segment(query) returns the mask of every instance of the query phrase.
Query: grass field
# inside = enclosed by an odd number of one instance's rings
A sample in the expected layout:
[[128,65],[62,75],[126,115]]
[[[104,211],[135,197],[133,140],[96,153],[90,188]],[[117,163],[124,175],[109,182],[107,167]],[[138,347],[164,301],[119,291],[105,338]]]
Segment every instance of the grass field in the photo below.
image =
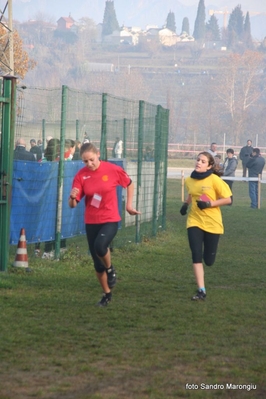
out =
[[205,270],[207,300],[201,303],[194,303],[190,299],[196,288],[193,276],[185,226],[186,220],[178,213],[181,203],[176,194],[180,189],[181,182],[177,180],[168,180],[167,229],[156,237],[126,249],[114,249],[113,260],[117,269],[119,281],[114,291],[113,300],[107,308],[96,308],[95,303],[101,298],[101,291],[94,275],[91,259],[86,254],[85,239],[80,241],[80,254],[70,248],[64,259],[57,261],[46,261],[29,256],[30,273],[10,267],[7,273],[0,274],[0,399],[126,399],[219,398],[266,398],[265,290],[266,286],[265,258],[266,254],[265,237],[266,204],[259,210],[249,209],[249,200],[241,195],[245,183],[235,184],[236,199],[232,207],[223,207],[225,235],[221,237],[217,259],[214,266]]

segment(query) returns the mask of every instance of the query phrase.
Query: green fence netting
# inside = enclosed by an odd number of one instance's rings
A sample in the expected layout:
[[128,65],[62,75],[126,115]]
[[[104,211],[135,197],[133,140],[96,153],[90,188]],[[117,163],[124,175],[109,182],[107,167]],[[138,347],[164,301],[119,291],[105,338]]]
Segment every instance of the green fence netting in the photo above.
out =
[[46,89],[33,87],[17,88],[17,112],[15,136],[25,138],[29,150],[31,139],[42,140],[45,148],[45,139],[49,136],[60,139],[63,153],[66,139],[78,140],[82,142],[86,137],[100,149],[101,159],[108,160],[113,158],[113,146],[118,137],[124,143],[121,158],[125,169],[132,179],[135,185],[134,206],[141,211],[141,216],[133,217],[125,213],[125,191],[122,192],[123,207],[121,228],[113,244],[115,246],[120,246],[142,241],[143,237],[155,236],[157,232],[166,227],[166,193],[169,111],[160,106],[141,101],[134,101],[105,94],[79,91],[63,86],[62,88]]

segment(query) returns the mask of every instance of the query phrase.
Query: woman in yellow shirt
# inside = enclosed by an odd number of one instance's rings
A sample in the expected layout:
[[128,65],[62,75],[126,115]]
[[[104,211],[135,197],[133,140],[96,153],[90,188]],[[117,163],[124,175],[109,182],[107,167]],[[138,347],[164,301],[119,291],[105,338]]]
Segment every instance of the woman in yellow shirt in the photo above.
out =
[[186,178],[185,183],[188,194],[187,200],[180,209],[180,213],[183,215],[187,214],[188,206],[191,205],[187,220],[187,229],[190,248],[192,253],[193,268],[198,290],[191,300],[204,300],[206,297],[206,288],[205,290],[203,259],[206,265],[210,266],[214,263],[218,246],[219,238],[224,231],[220,206],[225,205],[230,205],[232,201],[232,193],[228,185],[220,178],[220,174],[214,159],[210,153],[206,152],[200,152],[197,157],[195,168],[190,177]]

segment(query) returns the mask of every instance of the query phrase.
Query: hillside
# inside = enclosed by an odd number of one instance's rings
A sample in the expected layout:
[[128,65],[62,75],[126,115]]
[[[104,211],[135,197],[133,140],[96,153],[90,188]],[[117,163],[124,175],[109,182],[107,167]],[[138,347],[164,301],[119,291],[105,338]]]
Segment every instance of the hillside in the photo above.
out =
[[[159,0],[129,0],[125,2],[124,0],[114,0],[115,9],[118,21],[120,25],[133,26],[139,26],[144,28],[148,25],[157,25],[160,27],[164,25],[168,14],[170,10],[175,13],[177,32],[181,30],[183,18],[188,17],[191,31],[193,31],[197,10],[198,0],[167,0],[163,1]],[[94,20],[96,24],[101,23],[103,18],[106,0],[95,0],[91,1],[85,0],[66,0],[62,1],[44,0],[15,0],[13,3],[13,18],[21,22],[24,22],[31,19],[35,19],[36,14],[40,13],[56,21],[61,17],[71,14],[73,18],[77,20],[83,17],[88,17]],[[251,12],[251,32],[254,38],[260,40],[266,36],[266,3],[259,0],[253,0],[251,5],[249,0],[231,0],[230,2],[226,0],[219,0],[214,2],[213,0],[205,0],[206,14],[206,22],[209,18],[209,10],[227,10],[231,12],[233,8],[240,4],[244,13]],[[223,15],[216,14],[221,28],[223,25]],[[260,12],[265,15],[258,15],[252,14],[252,12]]]

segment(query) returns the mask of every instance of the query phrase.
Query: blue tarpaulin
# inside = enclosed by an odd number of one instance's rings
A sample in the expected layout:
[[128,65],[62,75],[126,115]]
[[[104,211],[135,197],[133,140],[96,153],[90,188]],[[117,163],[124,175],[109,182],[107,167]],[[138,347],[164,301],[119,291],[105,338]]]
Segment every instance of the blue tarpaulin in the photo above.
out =
[[[55,240],[56,222],[58,199],[58,178],[59,162],[47,162],[43,163],[19,160],[14,162],[13,171],[12,194],[10,229],[10,244],[17,244],[19,240],[21,227],[25,229],[26,233],[27,243],[34,243]],[[84,199],[73,209],[69,207],[68,202],[69,194],[71,190],[73,179],[78,170],[84,166],[83,161],[65,161],[64,166],[63,189],[62,214],[61,238],[68,238],[83,234],[85,234],[84,216],[85,206]],[[122,210],[122,187],[117,188],[120,215]],[[113,162],[122,166],[122,161]]]

